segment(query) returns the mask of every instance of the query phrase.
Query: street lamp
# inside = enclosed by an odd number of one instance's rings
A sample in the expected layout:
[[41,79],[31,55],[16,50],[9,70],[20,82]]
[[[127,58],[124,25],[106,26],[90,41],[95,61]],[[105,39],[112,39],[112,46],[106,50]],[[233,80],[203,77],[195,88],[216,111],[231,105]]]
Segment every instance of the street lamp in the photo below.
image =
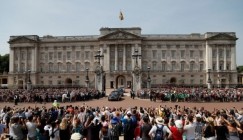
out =
[[132,56],[136,61],[135,60],[136,64],[137,67],[138,64],[138,58],[141,58],[142,55],[140,54],[138,54],[138,50],[136,48],[135,51],[133,55]]
[[100,59],[105,56],[100,54],[100,52],[102,51],[98,50],[96,55],[95,56],[96,59],[98,59],[98,63],[100,66]]
[[89,85],[89,75],[88,77],[89,68],[86,68],[86,78],[85,83],[86,81],[86,86],[88,89]]
[[150,74],[150,67],[147,67],[148,72],[147,83],[148,81],[147,86],[147,87],[149,90],[151,81]]

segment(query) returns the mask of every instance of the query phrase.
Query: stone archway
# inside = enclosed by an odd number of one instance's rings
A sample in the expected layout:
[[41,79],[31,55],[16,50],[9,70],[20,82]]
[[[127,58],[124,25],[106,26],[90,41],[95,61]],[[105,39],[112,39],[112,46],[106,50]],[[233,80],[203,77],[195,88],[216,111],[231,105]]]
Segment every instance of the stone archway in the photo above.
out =
[[68,78],[65,80],[65,85],[69,85],[67,86],[72,85],[72,79]]
[[170,80],[170,84],[176,84],[177,81],[175,77],[172,77]]
[[23,80],[18,80],[18,88],[20,89],[24,89],[24,84]]
[[118,77],[117,75],[116,82],[116,88],[123,87],[125,87],[126,83],[125,76],[121,75],[119,75]]

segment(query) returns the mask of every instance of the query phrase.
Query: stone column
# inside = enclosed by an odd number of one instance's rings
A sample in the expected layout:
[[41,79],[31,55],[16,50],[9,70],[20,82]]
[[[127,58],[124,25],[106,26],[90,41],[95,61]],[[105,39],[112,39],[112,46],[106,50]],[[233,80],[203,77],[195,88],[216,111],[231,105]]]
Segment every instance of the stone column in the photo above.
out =
[[224,46],[224,70],[228,70],[226,68],[227,64],[226,51],[227,51],[226,48],[228,46]]
[[117,71],[118,67],[118,48],[117,50],[118,46],[119,45],[115,45],[115,71]]
[[208,44],[206,42],[206,71],[208,69],[212,69],[212,47]]
[[231,45],[231,70],[236,70],[236,50],[235,45]]
[[217,55],[216,66],[216,70],[219,70],[219,47],[217,47]]
[[18,72],[20,72],[21,63],[20,59],[21,61],[21,49],[16,50],[18,51]]
[[14,67],[15,65],[14,66],[15,60],[14,56],[15,58],[15,52],[14,48],[10,48],[10,54],[9,63],[10,61],[9,72],[12,73],[13,73],[15,69]]
[[[30,68],[28,67],[28,50],[30,48],[26,47],[25,52],[27,54],[24,56],[25,57],[25,71],[31,70],[31,67]],[[31,66],[33,66],[31,65]]]
[[126,68],[126,44],[124,44],[123,47],[123,69],[125,72]]

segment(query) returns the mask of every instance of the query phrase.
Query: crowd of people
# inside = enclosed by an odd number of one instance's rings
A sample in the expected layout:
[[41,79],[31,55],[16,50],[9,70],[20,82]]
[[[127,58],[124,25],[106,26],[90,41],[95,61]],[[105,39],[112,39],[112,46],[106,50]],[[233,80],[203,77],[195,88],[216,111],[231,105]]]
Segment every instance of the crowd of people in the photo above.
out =
[[237,109],[235,108],[209,111],[203,108],[189,108],[176,105],[174,107],[158,106],[157,108],[149,107],[139,107],[135,106],[131,108],[119,108],[103,106],[104,107],[91,107],[86,104],[82,104],[81,106],[74,106],[70,105],[64,106],[53,104],[52,108],[41,107],[43,108],[37,107],[17,108],[17,106],[12,108],[6,106],[0,110],[0,129],[1,139],[5,139],[7,137],[11,140],[38,140],[119,140],[119,136],[123,135],[124,140],[155,140],[159,139],[170,140],[200,140],[204,138],[207,140],[243,140],[243,109]]
[[243,100],[243,89],[231,88],[225,89],[227,88],[217,88],[213,89],[201,88],[182,88],[175,87],[171,88],[167,88],[147,89],[142,89],[136,92],[138,98],[148,98],[152,101],[160,100],[165,101],[188,101],[186,102],[195,101],[200,101],[209,102],[213,101],[222,102],[238,102]]
[[38,103],[47,102],[52,102],[55,100],[59,101],[57,102],[74,101],[84,101],[93,99],[97,99],[101,98],[105,96],[105,92],[100,92],[97,90],[90,88],[89,89],[85,88],[39,88],[37,89],[26,90],[24,89],[0,89],[0,101],[5,102],[11,102],[16,101],[16,97],[19,102],[40,102]]

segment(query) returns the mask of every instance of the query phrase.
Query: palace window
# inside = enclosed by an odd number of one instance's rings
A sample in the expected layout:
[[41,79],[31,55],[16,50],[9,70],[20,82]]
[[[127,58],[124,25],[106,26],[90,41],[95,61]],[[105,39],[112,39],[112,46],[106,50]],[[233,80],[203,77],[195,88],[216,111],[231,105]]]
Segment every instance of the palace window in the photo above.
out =
[[71,70],[71,63],[67,63],[67,72],[70,72]]
[[203,59],[203,50],[200,50],[199,53],[199,58],[202,59]]
[[199,69],[201,71],[203,71],[204,67],[204,63],[202,62],[200,62]]
[[194,57],[194,50],[190,50],[190,58],[193,59]]
[[53,52],[49,52],[49,60],[53,60]]
[[53,63],[49,63],[48,66],[49,64],[48,69],[49,67],[49,72],[53,72]]
[[181,50],[180,53],[181,51],[181,59],[185,59],[185,50]]
[[152,50],[153,58],[153,59],[157,59],[157,50]]
[[152,64],[152,70],[157,70],[157,62],[154,61]]
[[228,50],[226,52],[226,57],[229,58],[231,57],[231,52],[232,51]]
[[223,49],[219,49],[219,58],[223,58],[223,53],[224,53]]
[[67,60],[71,60],[71,52],[69,50],[67,53]]
[[57,66],[57,71],[60,72],[62,71],[62,63],[58,63]]
[[176,62],[172,62],[172,64],[171,71],[175,71],[176,67]]
[[183,72],[185,68],[185,62],[181,62],[181,72]]
[[195,62],[194,64],[194,62],[190,62],[190,71],[193,71],[194,69]]
[[80,71],[81,69],[81,64],[80,63],[76,63],[76,71]]
[[162,59],[165,59],[166,57],[166,50],[162,50]]
[[166,68],[166,62],[162,62],[162,66],[161,69],[164,73],[167,69]]
[[58,60],[62,60],[62,52],[58,52]]
[[86,60],[90,58],[90,52],[89,51],[85,51],[85,58]]
[[76,59],[79,60],[81,55],[80,56],[80,51],[76,51]]
[[172,59],[176,59],[176,52],[177,51],[173,50],[171,52],[171,57]]

